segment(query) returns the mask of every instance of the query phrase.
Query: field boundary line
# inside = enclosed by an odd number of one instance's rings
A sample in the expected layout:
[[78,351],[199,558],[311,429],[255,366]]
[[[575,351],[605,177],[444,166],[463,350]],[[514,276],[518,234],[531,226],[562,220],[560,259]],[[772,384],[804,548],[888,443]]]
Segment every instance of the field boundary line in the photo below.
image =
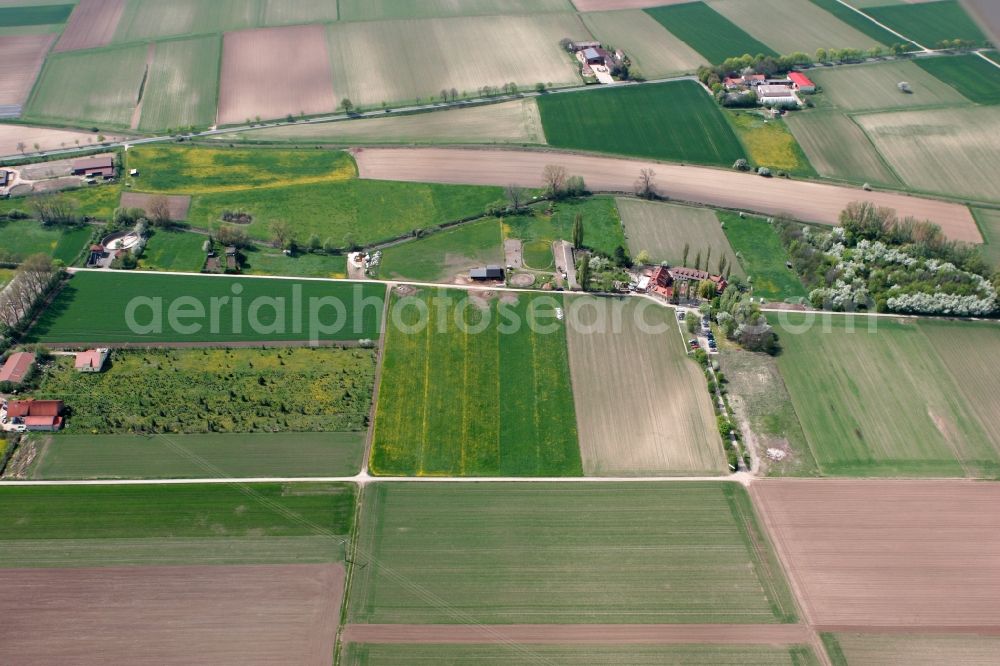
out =
[[910,39],[898,32],[877,20],[860,9],[855,7],[844,0],[837,0],[838,3],[852,10],[882,28],[907,42],[911,43],[928,53],[932,51],[914,40]]
[[379,343],[377,352],[373,394],[370,411],[370,420],[366,435],[366,444],[360,473],[366,474],[369,470],[370,459],[374,439],[378,402],[381,384],[382,369],[385,355],[387,324],[389,313],[390,294],[387,289],[387,294],[384,300]]

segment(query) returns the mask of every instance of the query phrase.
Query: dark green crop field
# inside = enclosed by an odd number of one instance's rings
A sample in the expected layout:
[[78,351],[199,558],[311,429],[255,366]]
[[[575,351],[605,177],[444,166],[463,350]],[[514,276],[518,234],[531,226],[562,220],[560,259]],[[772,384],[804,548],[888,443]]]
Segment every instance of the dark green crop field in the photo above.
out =
[[0,26],[7,26],[11,27],[18,26],[41,25],[60,24],[65,22],[74,8],[74,4],[52,4],[50,5],[22,6],[18,7],[0,7]]
[[337,282],[110,272],[106,273],[87,272],[74,275],[48,308],[30,333],[30,341],[76,343],[133,343],[267,341],[352,340],[378,338],[385,287],[379,284],[356,284]]
[[956,0],[943,0],[935,2],[891,5],[867,8],[865,12],[890,28],[928,48],[935,48],[939,41],[959,39],[973,41],[981,44],[987,40],[984,34]]
[[742,146],[716,104],[705,90],[695,82],[683,81],[656,85],[617,88],[570,94],[551,95],[539,98],[539,106],[547,139],[551,146],[701,164],[728,166],[745,155]]
[[840,20],[866,35],[887,46],[904,42],[899,37],[836,0],[809,0],[814,4],[822,8],[832,14]]
[[954,88],[965,97],[980,104],[1000,104],[1000,69],[975,54],[956,57],[918,58],[913,61],[923,69]]
[[668,30],[701,54],[711,63],[720,64],[727,58],[751,54],[778,55],[770,48],[753,37],[702,1],[682,4],[657,7],[645,10],[655,19]]

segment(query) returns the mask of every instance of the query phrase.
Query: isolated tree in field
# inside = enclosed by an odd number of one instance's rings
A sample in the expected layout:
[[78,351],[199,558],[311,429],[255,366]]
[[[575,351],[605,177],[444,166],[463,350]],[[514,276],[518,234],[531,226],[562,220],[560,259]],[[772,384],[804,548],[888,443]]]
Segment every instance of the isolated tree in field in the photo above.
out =
[[147,213],[150,220],[154,226],[161,227],[167,227],[171,226],[173,222],[171,217],[168,199],[164,196],[160,195],[153,198],[150,202]]
[[688,257],[690,248],[688,243],[685,243],[683,250],[682,257],[682,266],[687,266]]
[[545,185],[547,195],[556,198],[561,197],[565,190],[568,174],[566,168],[558,165],[547,165],[543,171],[543,181]]
[[291,239],[291,227],[286,221],[280,220],[276,220],[271,223],[270,228],[272,239],[277,247],[286,249]]
[[535,91],[539,93],[544,93],[546,89],[546,85],[542,82],[539,82],[535,84]]
[[[16,148],[20,153],[24,154],[26,150],[26,144],[22,141],[20,141],[16,143]],[[78,139],[77,141],[77,145],[79,143]]]
[[323,243],[323,251],[328,254],[333,254],[338,248],[335,242],[332,238],[326,238]]
[[310,235],[308,242],[308,246],[310,251],[314,252],[318,251],[322,248],[322,244],[319,236],[315,233]]
[[646,168],[640,171],[640,175],[634,186],[635,194],[642,198],[651,200],[657,198],[657,187],[655,181],[655,170]]
[[719,260],[718,265],[718,275],[724,275],[727,267],[728,261],[726,256],[722,256]]
[[816,62],[826,62],[827,58],[828,58],[828,54],[826,49],[821,47],[816,50],[815,57]]
[[451,88],[450,92],[451,98],[453,101],[457,99],[459,95],[459,91],[455,88]]
[[636,263],[639,265],[648,265],[650,262],[650,256],[647,250],[641,250],[636,257]]
[[354,106],[353,102],[348,98],[344,98],[341,103],[341,106],[346,114],[351,114],[352,110],[353,110]]
[[443,102],[447,102],[449,97],[449,93],[447,89],[442,89],[440,92],[440,97]]
[[584,227],[582,214],[577,213],[574,218],[573,233],[573,244],[575,249],[580,249],[583,247],[584,239]]
[[696,256],[694,267],[696,270],[700,270],[701,264],[701,252],[699,251]]
[[509,203],[511,210],[515,213],[519,212],[523,204],[526,197],[526,193],[524,189],[512,184],[508,184],[505,188],[505,195]]

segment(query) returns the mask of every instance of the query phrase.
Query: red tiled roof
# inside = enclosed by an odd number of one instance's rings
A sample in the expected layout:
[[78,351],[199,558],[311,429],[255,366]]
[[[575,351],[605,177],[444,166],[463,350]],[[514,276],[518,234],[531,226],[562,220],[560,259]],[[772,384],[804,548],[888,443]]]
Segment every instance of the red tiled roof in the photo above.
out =
[[24,424],[28,426],[58,426],[63,420],[57,416],[29,416],[24,419]]
[[103,365],[101,352],[95,349],[77,353],[75,360],[75,369],[98,368]]
[[801,73],[797,72],[792,72],[787,76],[792,82],[801,87],[815,87],[815,84],[805,75]]
[[40,416],[51,417],[58,416],[63,409],[63,402],[51,400],[28,400],[26,401],[10,401],[8,404],[8,415],[10,418],[21,417],[29,417]]
[[11,355],[0,370],[0,382],[11,382],[15,384],[20,383],[25,377],[29,371],[35,359],[35,354],[28,352],[19,352]]

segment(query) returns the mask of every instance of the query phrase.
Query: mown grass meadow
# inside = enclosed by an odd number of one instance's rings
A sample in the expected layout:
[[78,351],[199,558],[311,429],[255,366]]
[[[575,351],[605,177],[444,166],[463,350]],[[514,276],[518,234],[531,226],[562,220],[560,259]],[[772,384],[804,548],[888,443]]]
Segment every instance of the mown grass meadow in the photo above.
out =
[[[519,476],[551,476],[582,474],[566,344],[565,324],[554,317],[562,298],[521,294],[498,297],[427,289],[408,295],[392,294],[374,431],[371,472],[382,475]],[[546,327],[531,330],[529,316]]]

